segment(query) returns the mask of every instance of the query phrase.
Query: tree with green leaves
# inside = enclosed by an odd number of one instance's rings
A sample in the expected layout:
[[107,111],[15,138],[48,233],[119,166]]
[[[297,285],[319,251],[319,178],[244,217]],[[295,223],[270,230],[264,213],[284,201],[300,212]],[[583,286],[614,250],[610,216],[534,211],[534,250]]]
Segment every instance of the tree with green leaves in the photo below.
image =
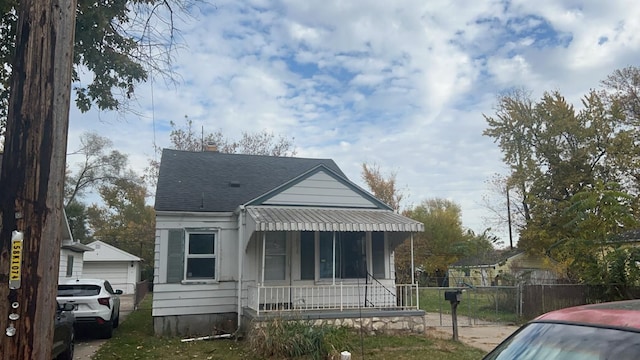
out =
[[[622,255],[627,251],[628,244],[615,240],[622,234],[632,229],[636,229],[640,223],[635,214],[637,199],[622,190],[620,184],[598,182],[592,186],[588,186],[572,197],[565,212],[566,222],[563,237],[557,241],[556,246],[550,247],[549,254],[567,264],[569,274],[574,280],[597,285],[613,284],[623,287],[628,287],[640,281],[640,277],[634,276],[624,264],[616,263],[620,261],[626,261]],[[632,266],[636,268],[635,259]]]
[[599,180],[607,182],[619,182],[625,175],[613,166],[617,162],[616,154],[630,144],[625,142],[620,124],[623,117],[616,107],[607,107],[599,93],[593,91],[583,98],[583,110],[577,111],[559,92],[545,93],[539,102],[534,103],[519,96],[501,98],[496,117],[485,116],[489,127],[483,134],[493,137],[503,151],[505,163],[512,169],[506,183],[517,189],[524,208],[525,227],[520,234],[520,246],[528,250],[542,252],[555,242],[562,232],[562,227],[567,221],[563,215],[572,196]]
[[[469,251],[468,242],[472,237],[462,226],[461,217],[461,209],[459,205],[449,200],[435,198],[424,201],[419,205],[412,209],[405,211],[404,215],[424,224],[424,232],[414,235],[414,264],[417,269],[430,276],[443,277],[449,266],[463,256]],[[396,281],[409,283],[411,278],[411,243],[406,241],[396,248],[394,259],[396,267]]]
[[[94,106],[102,110],[127,111],[129,102],[134,98],[136,84],[147,80],[151,71],[168,79],[172,79],[171,67],[172,59],[176,46],[177,30],[174,26],[174,17],[187,14],[187,9],[199,0],[122,0],[104,1],[78,0],[76,10],[73,81],[76,105],[84,113]],[[0,0],[0,9],[3,14],[0,18],[0,67],[0,144],[5,131],[12,60],[15,52],[17,11],[21,0]]]

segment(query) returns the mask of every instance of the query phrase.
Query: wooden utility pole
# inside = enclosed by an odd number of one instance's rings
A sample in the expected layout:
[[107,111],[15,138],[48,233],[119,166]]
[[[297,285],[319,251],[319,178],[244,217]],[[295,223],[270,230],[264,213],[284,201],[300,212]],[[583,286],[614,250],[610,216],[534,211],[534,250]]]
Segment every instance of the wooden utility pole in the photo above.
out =
[[63,192],[68,125],[75,20],[76,0],[19,0],[15,55],[12,65],[12,75],[4,152],[0,177],[0,356],[4,359],[51,359],[51,353],[63,215]]

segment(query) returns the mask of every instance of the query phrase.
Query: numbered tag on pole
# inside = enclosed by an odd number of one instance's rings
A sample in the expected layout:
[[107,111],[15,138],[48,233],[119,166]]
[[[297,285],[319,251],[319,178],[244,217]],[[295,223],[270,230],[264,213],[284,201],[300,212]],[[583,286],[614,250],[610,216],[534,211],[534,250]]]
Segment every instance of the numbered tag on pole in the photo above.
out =
[[9,289],[19,289],[21,285],[21,273],[22,263],[23,243],[23,239],[24,233],[17,231],[12,231],[11,252],[10,262],[9,281]]

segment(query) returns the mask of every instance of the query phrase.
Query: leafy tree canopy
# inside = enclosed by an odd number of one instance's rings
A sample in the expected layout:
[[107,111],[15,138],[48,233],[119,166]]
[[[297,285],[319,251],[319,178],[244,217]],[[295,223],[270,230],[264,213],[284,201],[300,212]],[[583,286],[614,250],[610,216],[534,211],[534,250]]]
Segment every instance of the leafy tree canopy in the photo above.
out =
[[582,98],[581,108],[575,109],[558,91],[545,93],[538,102],[531,100],[526,91],[518,90],[499,97],[495,115],[485,117],[488,127],[483,134],[494,139],[502,151],[504,161],[511,169],[506,181],[521,205],[517,207],[521,222],[519,246],[531,252],[551,254],[565,263],[576,280],[584,281],[588,278],[613,279],[609,271],[615,267],[608,259],[612,257],[621,261],[624,257],[619,248],[607,242],[619,233],[635,229],[638,225],[638,195],[640,191],[640,121],[640,91],[640,68],[629,67],[615,72],[604,81],[602,90],[592,90]]
[[[186,14],[186,9],[199,0],[118,0],[104,1],[78,0],[77,4],[74,52],[73,89],[75,93],[77,107],[83,112],[87,111],[93,106],[103,110],[126,110],[129,100],[133,98],[135,85],[147,79],[151,70],[158,74],[171,78],[170,67],[176,36],[173,18],[180,13]],[[0,141],[5,130],[8,105],[10,78],[15,45],[18,0],[0,0],[0,9],[2,13],[0,20],[0,65]]]

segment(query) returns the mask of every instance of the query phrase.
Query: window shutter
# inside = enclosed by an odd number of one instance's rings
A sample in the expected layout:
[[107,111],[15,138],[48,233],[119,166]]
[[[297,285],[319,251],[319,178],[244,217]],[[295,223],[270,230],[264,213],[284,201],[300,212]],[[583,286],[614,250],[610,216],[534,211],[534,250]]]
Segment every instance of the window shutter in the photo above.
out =
[[179,283],[183,280],[184,272],[184,250],[185,252],[184,238],[185,234],[183,229],[169,229],[168,247],[167,268],[167,283]]

